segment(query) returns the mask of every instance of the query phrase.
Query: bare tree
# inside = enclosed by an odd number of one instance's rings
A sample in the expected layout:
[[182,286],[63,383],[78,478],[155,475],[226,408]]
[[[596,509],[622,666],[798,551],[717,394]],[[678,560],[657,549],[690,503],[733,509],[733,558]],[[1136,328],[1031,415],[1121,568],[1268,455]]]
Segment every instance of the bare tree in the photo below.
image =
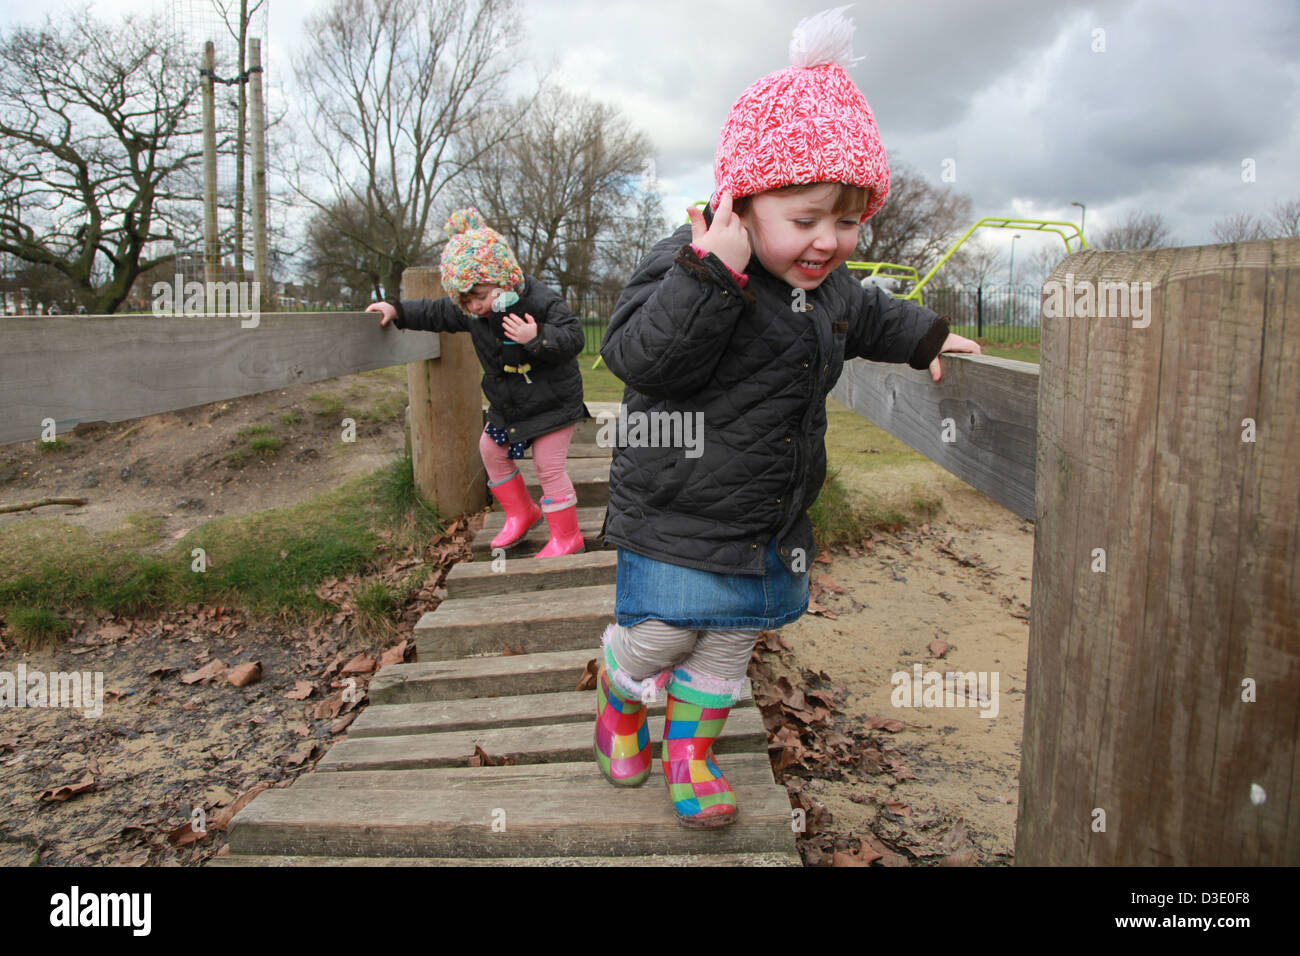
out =
[[1270,217],[1270,227],[1269,231],[1272,238],[1289,238],[1300,237],[1300,197],[1287,201],[1280,201],[1275,205]]
[[1265,223],[1252,214],[1244,213],[1238,213],[1218,220],[1213,227],[1213,234],[1220,243],[1257,240],[1270,238]]
[[646,249],[646,229],[662,230],[662,211],[656,216],[657,192],[652,188],[642,190],[637,185],[653,167],[651,143],[645,135],[634,130],[617,108],[552,88],[539,95],[532,109],[521,103],[508,108],[524,116],[513,136],[495,150],[486,141],[491,129],[505,120],[495,118],[474,128],[470,136],[471,150],[482,157],[454,187],[460,203],[473,203],[508,240],[526,270],[556,285],[562,293],[572,289],[582,293],[595,286],[602,272],[625,269],[628,245]]
[[1124,222],[1101,233],[1091,244],[1093,248],[1108,250],[1131,250],[1168,247],[1176,244],[1162,216],[1157,213],[1151,215],[1132,211]]
[[[505,55],[517,46],[519,17],[514,0],[472,0],[466,3],[430,3],[423,0],[337,0],[306,22],[308,45],[295,64],[310,111],[308,132],[314,144],[310,163],[302,162],[294,190],[316,208],[328,227],[380,261],[385,291],[396,295],[404,269],[431,256],[442,238],[440,196],[447,183],[505,139],[511,128],[477,129],[498,102],[509,64]],[[302,180],[310,171],[324,175],[327,195]],[[472,149],[462,148],[471,129],[480,132]],[[364,211],[358,218],[345,215],[352,210]]]
[[198,77],[185,69],[178,46],[158,20],[129,18],[110,28],[84,11],[58,23],[49,17],[41,28],[17,27],[0,41],[0,250],[28,263],[47,266],[68,277],[89,312],[107,313],[118,309],[140,273],[169,258],[171,253],[146,254],[198,225],[181,201],[194,198],[195,184],[186,167],[201,156],[193,107]]
[[934,186],[909,167],[900,164],[891,168],[891,183],[886,205],[865,224],[854,258],[867,261],[888,262],[914,266],[923,276],[972,221],[972,204],[969,197],[955,192],[951,187]]
[[338,298],[355,307],[362,308],[369,302],[382,297],[383,263],[379,255],[369,252],[335,230],[331,223],[340,218],[356,220],[367,213],[357,204],[351,204],[344,208],[315,213],[308,224],[306,246],[307,284],[332,298]]
[[998,282],[1003,267],[1001,251],[967,240],[949,261],[936,277],[947,284],[974,287],[986,286]]

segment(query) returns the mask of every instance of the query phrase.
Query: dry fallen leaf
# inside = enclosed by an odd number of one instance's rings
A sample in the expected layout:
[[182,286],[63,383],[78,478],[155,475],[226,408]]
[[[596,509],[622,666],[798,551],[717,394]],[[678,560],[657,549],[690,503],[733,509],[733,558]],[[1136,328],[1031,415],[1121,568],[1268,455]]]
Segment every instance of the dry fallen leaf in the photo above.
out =
[[339,690],[317,704],[313,712],[315,719],[320,720],[335,719],[343,708],[343,691]]
[[358,654],[344,665],[340,673],[343,675],[353,675],[368,674],[375,670],[376,666],[375,660],[369,655],[363,652]]
[[588,661],[574,691],[582,691],[593,690],[597,687],[599,666],[596,658]]
[[262,675],[262,666],[260,662],[246,662],[236,666],[229,671],[226,676],[229,683],[237,687],[243,687],[260,680]]
[[242,794],[232,803],[228,806],[215,813],[209,829],[225,830],[236,814],[242,810],[255,796],[271,786],[267,783],[259,783],[249,790]]
[[900,720],[893,718],[884,718],[872,716],[868,718],[867,727],[872,730],[882,729],[892,733],[898,732],[904,729],[906,725]]
[[314,751],[316,746],[315,742],[311,741],[307,741],[289,755],[285,760],[286,766],[296,766],[300,765],[309,759]]
[[404,639],[396,645],[383,652],[380,659],[379,665],[381,668],[387,666],[401,663],[405,660],[405,656],[409,646],[407,641]]
[[221,676],[226,670],[226,665],[218,658],[214,658],[198,670],[182,675],[180,679],[183,684],[203,683]]
[[928,648],[933,658],[942,658],[950,647],[949,643],[942,638],[936,638],[929,643]]
[[88,775],[77,783],[47,789],[40,792],[37,797],[37,801],[52,802],[63,802],[80,793],[94,789],[95,785],[93,775]]
[[309,697],[314,692],[315,688],[314,684],[309,681],[300,680],[295,682],[295,686],[293,690],[288,692],[284,695],[287,699],[303,700]]

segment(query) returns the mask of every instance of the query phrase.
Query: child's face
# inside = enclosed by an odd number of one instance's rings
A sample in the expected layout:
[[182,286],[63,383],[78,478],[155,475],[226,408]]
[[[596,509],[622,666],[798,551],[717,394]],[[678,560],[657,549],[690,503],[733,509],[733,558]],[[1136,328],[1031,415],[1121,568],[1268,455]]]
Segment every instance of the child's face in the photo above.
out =
[[501,287],[480,283],[474,286],[462,296],[461,301],[464,309],[474,315],[481,316],[488,314],[495,299],[505,290]]
[[754,195],[744,221],[748,227],[752,247],[765,269],[794,287],[807,290],[816,289],[832,271],[848,259],[858,243],[861,210],[835,214],[833,207],[838,189],[833,183],[819,189],[788,193],[768,192]]

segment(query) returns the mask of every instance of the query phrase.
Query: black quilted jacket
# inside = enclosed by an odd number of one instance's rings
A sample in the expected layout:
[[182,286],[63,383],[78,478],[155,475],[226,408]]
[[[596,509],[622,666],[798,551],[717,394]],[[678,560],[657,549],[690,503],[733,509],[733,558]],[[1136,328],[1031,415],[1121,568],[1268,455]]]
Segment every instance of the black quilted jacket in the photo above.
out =
[[807,312],[794,312],[793,288],[750,258],[747,287],[743,291],[713,253],[700,260],[690,248],[691,228],[685,225],[653,248],[621,295],[601,345],[603,359],[624,384],[629,423],[636,412],[703,412],[702,455],[688,458],[683,448],[614,447],[604,536],[609,543],[661,561],[717,573],[763,575],[764,549],[776,537],[781,560],[793,571],[808,570],[816,553],[808,512],[825,479],[826,396],[840,376],[845,358],[859,357],[926,368],[939,351],[948,333],[947,321],[928,309],[861,286],[842,265],[806,296]]
[[495,426],[507,429],[512,442],[531,439],[590,417],[583,401],[582,379],[576,358],[586,345],[581,325],[558,293],[528,275],[518,303],[504,314],[531,314],[539,326],[537,337],[520,347],[527,354],[532,367],[525,376],[503,370],[506,363],[499,331],[500,316],[477,317],[466,313],[448,297],[436,299],[409,299],[396,302],[398,328],[442,332],[470,332],[478,358],[485,372],[480,384],[489,402],[488,420]]

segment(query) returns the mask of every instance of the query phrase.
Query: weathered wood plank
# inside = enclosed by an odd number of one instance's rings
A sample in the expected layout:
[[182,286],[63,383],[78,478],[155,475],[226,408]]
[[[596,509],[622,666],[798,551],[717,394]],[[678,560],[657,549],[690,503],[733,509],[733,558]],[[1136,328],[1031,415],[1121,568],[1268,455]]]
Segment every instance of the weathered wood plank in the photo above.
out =
[[[594,720],[595,691],[565,692],[462,700],[421,702],[393,705],[370,705],[348,728],[348,738],[456,731],[492,727],[503,727],[587,721]],[[752,686],[747,679],[737,707],[753,706]],[[650,704],[650,714],[662,714],[666,705],[662,697]]]
[[588,661],[599,658],[598,639],[590,651],[562,651],[536,654],[501,656],[497,655],[454,661],[434,661],[391,665],[380,670],[372,679],[367,690],[371,703],[393,704],[423,701],[573,691],[581,678]]
[[[302,775],[287,789],[348,788],[391,790],[409,789],[458,791],[463,790],[499,791],[510,788],[539,789],[572,785],[600,790],[612,787],[599,773],[592,756],[583,761],[572,762],[524,764],[494,767],[456,767],[418,770],[358,770],[345,773],[315,773]],[[724,770],[729,781],[734,783],[769,784],[774,782],[770,759],[766,754],[748,752],[727,754]],[[662,784],[662,765],[656,757],[652,771],[652,779]]]
[[[364,770],[400,770],[466,766],[478,746],[494,758],[512,758],[519,763],[579,762],[593,753],[593,722],[574,723],[488,728],[466,731],[384,737],[347,738],[336,742],[316,766],[316,773]],[[758,708],[736,708],[730,715],[714,747],[718,755],[766,749],[767,735]],[[664,717],[652,715],[648,720],[652,740],[662,740]]]
[[610,549],[551,558],[512,560],[507,556],[503,562],[489,558],[458,563],[448,572],[444,582],[449,599],[456,600],[483,597],[496,594],[534,592],[557,588],[587,587],[604,584],[613,585],[616,579],[617,551]]
[[874,363],[858,359],[847,362],[831,396],[1025,519],[1034,517],[1034,491],[1038,369],[1037,365],[984,356],[945,354],[942,358],[943,377],[939,383],[932,382],[927,371],[918,371],[903,365]]
[[66,432],[82,421],[120,421],[438,356],[437,336],[404,336],[380,329],[374,316],[361,313],[270,313],[261,315],[255,327],[243,328],[238,316],[152,317],[78,316],[0,318],[0,444],[40,438],[43,419],[54,419],[58,432]]
[[491,791],[341,790],[268,790],[258,795],[230,824],[229,841],[232,853],[396,857],[520,858],[550,856],[614,856],[664,854],[786,852],[794,849],[791,806],[785,789],[775,784],[735,786],[738,811],[734,824],[705,832],[682,827],[673,813],[664,786],[583,790],[565,788]]
[[[590,551],[604,550],[599,535],[604,524],[605,506],[585,507],[580,502],[578,508],[579,529],[583,535],[585,548]],[[487,515],[482,529],[476,533],[471,549],[476,561],[490,558],[492,553],[490,542],[504,525],[504,514],[497,510]],[[549,540],[549,527],[543,518],[532,528],[523,540],[506,552],[506,559],[530,557],[540,551]]]
[[[1024,740],[1016,861],[1030,865],[1278,865],[1300,859],[1300,802],[1279,797],[1300,787],[1294,732],[1300,717],[1300,501],[1294,466],[1300,443],[1300,239],[1130,253],[1080,253],[1058,267],[1052,280],[1149,282],[1151,295],[1145,328],[1122,316],[1044,320],[1037,526]],[[1246,418],[1255,422],[1255,441],[1243,441]],[[1104,810],[1105,830],[1092,828]]]
[[796,850],[767,852],[718,854],[674,854],[610,857],[448,858],[339,857],[325,856],[271,856],[234,854],[215,858],[205,865],[220,868],[255,866],[260,867],[374,867],[391,866],[428,867],[500,866],[515,867],[656,867],[665,868],[694,867],[800,867],[804,864]]
[[425,613],[415,625],[414,636],[420,661],[448,660],[486,653],[500,653],[508,648],[521,648],[524,654],[600,647],[601,635],[614,618],[614,584],[550,590],[544,601],[539,601],[537,593],[501,594],[478,598],[446,600],[434,611]]

